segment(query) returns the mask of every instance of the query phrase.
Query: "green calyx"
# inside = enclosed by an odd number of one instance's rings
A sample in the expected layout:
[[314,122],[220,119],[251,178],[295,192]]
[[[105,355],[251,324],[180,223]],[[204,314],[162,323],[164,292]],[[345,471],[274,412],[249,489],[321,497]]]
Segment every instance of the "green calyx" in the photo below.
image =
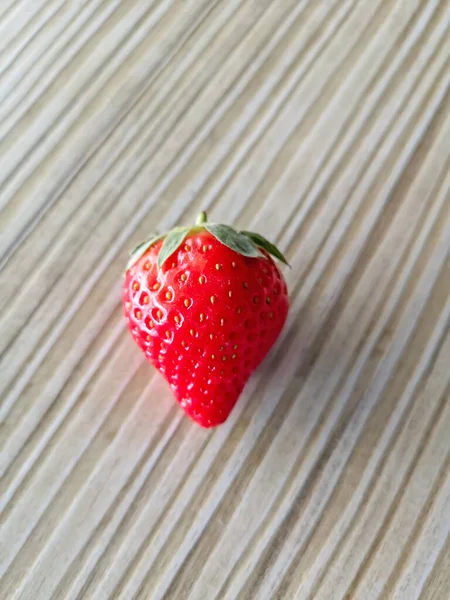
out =
[[158,267],[161,268],[169,257],[180,247],[188,234],[195,233],[206,230],[220,242],[239,254],[252,258],[264,257],[261,248],[288,266],[289,265],[285,258],[276,246],[259,234],[245,231],[238,231],[227,225],[208,223],[206,212],[201,212],[197,219],[194,227],[178,227],[165,234],[152,236],[146,241],[138,245],[131,254],[126,270],[128,271],[143,255],[148,249],[160,240],[164,240],[158,255]]

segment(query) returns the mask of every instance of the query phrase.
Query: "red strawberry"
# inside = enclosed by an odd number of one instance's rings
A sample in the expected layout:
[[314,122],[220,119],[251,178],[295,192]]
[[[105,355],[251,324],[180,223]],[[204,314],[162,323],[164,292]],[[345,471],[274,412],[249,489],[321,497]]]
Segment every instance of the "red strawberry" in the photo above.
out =
[[189,416],[204,427],[216,426],[227,419],[250,375],[263,359],[281,332],[288,313],[288,300],[286,284],[270,254],[285,262],[284,258],[277,248],[260,235],[247,232],[238,232],[227,226],[207,223],[203,212],[193,228],[177,228],[164,236],[155,237],[137,247],[129,263],[123,290],[123,303],[128,325],[135,340],[150,361],[167,379],[179,403]]

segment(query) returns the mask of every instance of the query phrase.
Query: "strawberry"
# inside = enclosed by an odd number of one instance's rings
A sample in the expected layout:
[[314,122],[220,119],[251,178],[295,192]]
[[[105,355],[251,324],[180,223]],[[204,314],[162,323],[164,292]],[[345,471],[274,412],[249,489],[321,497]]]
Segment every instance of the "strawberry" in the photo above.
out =
[[123,290],[123,306],[128,325],[133,337],[148,359],[166,378],[180,405],[193,420],[205,427],[216,426],[226,420],[251,374],[263,359],[278,337],[286,320],[289,307],[286,284],[271,255],[287,264],[283,256],[276,247],[260,235],[247,232],[237,232],[228,226],[208,223],[203,212],[193,228],[177,228],[165,235],[153,237],[136,248],[127,268]]

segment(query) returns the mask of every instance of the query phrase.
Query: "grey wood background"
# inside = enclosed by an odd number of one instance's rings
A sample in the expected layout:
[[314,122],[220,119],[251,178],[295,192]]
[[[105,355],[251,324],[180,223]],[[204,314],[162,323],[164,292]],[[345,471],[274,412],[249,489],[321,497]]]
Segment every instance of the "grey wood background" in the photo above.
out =
[[[0,0],[0,445],[0,598],[7,600],[151,599],[448,600],[450,596],[450,116],[450,1],[440,0]],[[251,380],[228,423],[214,431],[203,431],[181,414],[162,379],[145,362],[126,331],[120,308],[121,277],[128,250],[149,232],[192,220],[202,208],[213,217],[275,238],[294,266],[285,272],[292,299],[291,317],[279,343]]]

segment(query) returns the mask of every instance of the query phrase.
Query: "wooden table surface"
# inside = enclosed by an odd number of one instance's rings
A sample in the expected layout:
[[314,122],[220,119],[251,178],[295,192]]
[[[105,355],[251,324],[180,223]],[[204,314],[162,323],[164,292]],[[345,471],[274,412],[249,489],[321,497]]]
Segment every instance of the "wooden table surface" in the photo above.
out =
[[[204,600],[341,599],[449,600],[450,592],[450,0],[0,0],[0,333],[1,455],[0,599],[4,600],[157,599]],[[127,332],[120,306],[121,280],[129,249],[149,232],[192,221],[202,208],[214,219],[258,231],[276,240],[293,265],[285,271],[291,297],[291,316],[278,344],[253,377],[227,423],[216,430],[203,430],[183,416],[162,378],[146,363]]]

